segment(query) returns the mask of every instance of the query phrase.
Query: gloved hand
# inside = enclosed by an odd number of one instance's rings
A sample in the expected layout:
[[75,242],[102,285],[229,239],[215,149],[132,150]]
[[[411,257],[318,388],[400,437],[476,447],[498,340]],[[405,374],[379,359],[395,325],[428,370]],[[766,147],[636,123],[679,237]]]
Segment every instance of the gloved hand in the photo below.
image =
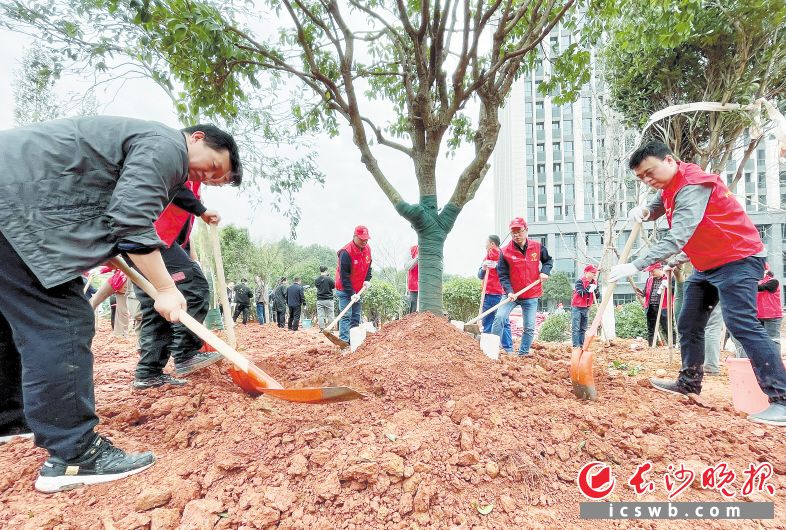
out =
[[365,280],[362,287],[369,288],[371,284],[371,281],[369,280],[366,281]]
[[640,223],[648,219],[650,214],[649,209],[643,206],[636,206],[629,211],[628,215],[628,219]]
[[594,292],[596,290],[597,286],[596,284],[590,284],[587,289],[590,293]]
[[664,266],[663,269],[664,274],[674,270],[675,266],[667,264],[667,265]]
[[497,267],[498,262],[493,260],[487,260],[483,262],[484,267],[494,269]]
[[615,282],[633,275],[639,272],[639,269],[632,263],[626,263],[624,264],[619,264],[612,267],[609,276],[609,282]]
[[351,296],[351,300],[354,304],[355,303],[360,299],[360,296],[356,293]]
[[662,282],[659,286],[657,293],[658,295],[662,295],[666,290],[666,283],[664,282]]

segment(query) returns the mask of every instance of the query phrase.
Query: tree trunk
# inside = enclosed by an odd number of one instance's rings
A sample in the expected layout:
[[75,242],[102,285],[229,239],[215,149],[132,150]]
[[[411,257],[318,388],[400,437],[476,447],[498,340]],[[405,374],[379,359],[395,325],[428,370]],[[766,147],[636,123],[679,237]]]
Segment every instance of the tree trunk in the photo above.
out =
[[419,249],[418,265],[419,269],[419,291],[418,302],[420,311],[428,311],[441,316],[443,312],[442,290],[443,260],[444,243],[453,226],[461,208],[452,203],[448,203],[440,212],[437,208],[437,199],[435,195],[422,196],[418,205],[401,202],[396,205],[396,209],[402,217],[408,220],[417,234]]

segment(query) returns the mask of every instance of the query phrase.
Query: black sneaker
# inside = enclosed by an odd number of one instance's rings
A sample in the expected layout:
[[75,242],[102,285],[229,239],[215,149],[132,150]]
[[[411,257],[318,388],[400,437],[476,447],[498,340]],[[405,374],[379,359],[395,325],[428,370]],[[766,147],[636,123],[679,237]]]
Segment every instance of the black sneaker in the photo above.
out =
[[164,377],[160,375],[146,378],[140,379],[135,378],[132,384],[132,388],[136,390],[142,390],[152,388],[159,387],[165,384]]
[[169,374],[164,374],[160,377],[164,383],[175,386],[182,386],[188,383],[188,379],[177,378]]
[[650,382],[654,388],[664,392],[680,395],[686,395],[690,393],[688,390],[683,387],[676,381],[664,379],[651,378]]
[[0,444],[4,444],[16,438],[32,438],[33,434],[30,428],[26,423],[22,423],[3,430],[2,434],[0,434]]
[[152,452],[134,453],[127,453],[115,447],[109,439],[96,435],[94,440],[86,451],[81,455],[68,462],[56,457],[50,457],[42,466],[35,484],[35,490],[46,493],[53,493],[72,489],[77,487],[114,481],[141,472],[154,464],[155,458]]
[[217,352],[197,352],[193,357],[181,363],[175,363],[175,374],[178,376],[184,376],[211,365],[221,360],[223,356]]

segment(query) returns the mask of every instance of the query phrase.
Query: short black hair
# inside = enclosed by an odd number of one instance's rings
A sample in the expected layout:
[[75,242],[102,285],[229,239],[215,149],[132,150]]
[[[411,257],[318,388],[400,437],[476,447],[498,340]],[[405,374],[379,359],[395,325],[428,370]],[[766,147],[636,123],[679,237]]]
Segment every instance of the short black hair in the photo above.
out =
[[234,139],[230,134],[211,124],[197,124],[180,130],[188,135],[198,131],[205,133],[205,142],[207,146],[217,151],[226,149],[229,153],[229,157],[231,168],[231,177],[230,185],[235,186],[239,186],[242,181],[243,171],[242,164],[240,160],[238,147]]
[[242,278],[241,281],[241,283],[246,283],[247,281],[247,279],[246,278]]
[[653,156],[663,161],[668,155],[676,158],[672,150],[663,142],[659,140],[650,140],[635,151],[631,156],[629,162],[629,169],[634,170],[648,157]]
[[327,271],[327,267],[323,265],[322,267],[321,265],[319,269],[321,273]]
[[493,234],[488,236],[488,240],[495,244],[495,245],[499,247],[501,243],[499,236]]
[[297,277],[294,277],[293,281],[297,283],[298,282],[300,281],[300,277],[299,276],[295,276]]
[[282,283],[288,279],[286,278],[288,277],[284,276],[282,277],[281,278],[280,283]]

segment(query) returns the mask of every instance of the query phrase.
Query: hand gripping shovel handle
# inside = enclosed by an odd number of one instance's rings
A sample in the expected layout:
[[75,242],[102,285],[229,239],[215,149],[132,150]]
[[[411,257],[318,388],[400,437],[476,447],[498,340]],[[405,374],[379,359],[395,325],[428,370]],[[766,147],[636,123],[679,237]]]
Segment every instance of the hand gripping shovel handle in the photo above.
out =
[[[332,330],[341,319],[352,306],[356,302],[352,299],[347,305],[330,324],[326,327],[324,331],[328,331]],[[367,289],[367,285],[364,285],[361,290],[356,293],[358,297]]]
[[[497,304],[493,306],[466,323],[465,326],[470,325],[475,323],[487,315],[491,313],[509,301],[506,296],[504,299]],[[538,279],[520,290],[513,295],[517,298],[522,294],[542,282]]]
[[[250,370],[254,370],[254,377],[263,379],[270,389],[283,389],[282,385],[261,370],[256,367],[246,358],[193,318],[186,311],[181,310],[178,316],[181,323],[201,339],[206,342],[244,373],[248,374]],[[122,258],[116,257],[111,260],[120,269],[149,296],[155,300],[157,296],[157,292],[152,284],[138,272],[128,266]]]

